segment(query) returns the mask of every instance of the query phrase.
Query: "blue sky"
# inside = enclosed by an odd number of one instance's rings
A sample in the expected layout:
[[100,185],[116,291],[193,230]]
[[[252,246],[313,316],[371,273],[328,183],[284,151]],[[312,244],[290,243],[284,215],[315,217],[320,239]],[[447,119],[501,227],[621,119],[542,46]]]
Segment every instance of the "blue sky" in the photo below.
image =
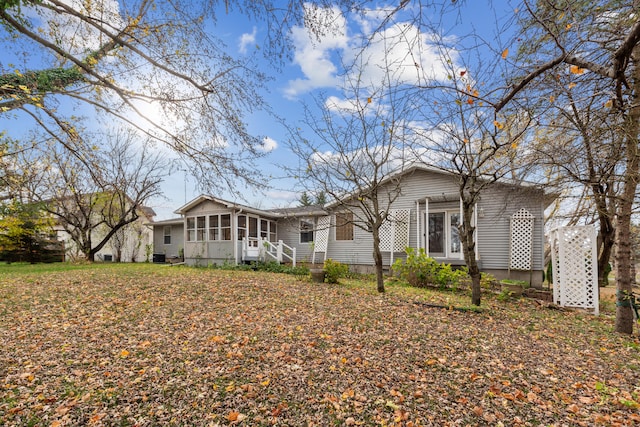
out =
[[[351,17],[336,20],[345,26],[344,30],[325,38],[319,42],[312,42],[303,28],[294,28],[292,36],[295,42],[295,49],[292,54],[292,61],[287,63],[280,69],[275,69],[263,59],[264,69],[275,79],[270,85],[270,92],[265,95],[272,108],[293,124],[300,119],[301,102],[309,102],[321,91],[325,94],[341,97],[343,95],[339,88],[341,75],[340,58],[349,57],[354,53],[355,39],[366,33],[374,24],[375,18],[368,21]],[[250,127],[257,133],[264,134],[269,138],[270,153],[255,166],[275,177],[281,177],[283,172],[279,165],[284,163],[299,162],[286,146],[286,131],[269,116],[264,114],[255,114],[249,120]],[[265,37],[266,27],[261,23],[250,22],[243,16],[235,14],[222,19],[217,29],[218,35],[226,40],[230,48],[238,48],[238,54],[249,55],[255,52],[255,46],[261,44]],[[256,193],[249,189],[244,193],[248,203],[265,208],[293,205],[297,204],[299,194],[295,189],[295,181],[291,179],[276,179],[271,182],[274,187],[263,193]],[[187,177],[186,192],[183,180],[184,172],[178,172],[175,182],[165,184],[166,194],[173,203],[168,205],[175,207],[199,194],[193,178]],[[486,24],[492,20],[492,13],[483,2],[470,2],[463,11],[462,17],[474,17],[468,21],[478,23],[490,34],[494,28]],[[459,24],[460,32],[471,30],[463,21],[455,22],[459,16],[453,16],[447,24],[450,28]],[[221,191],[220,197],[233,198],[230,194]],[[504,10],[510,9],[505,3]],[[448,35],[456,35],[455,30]]]
[[[341,74],[340,59],[350,59],[356,51],[358,37],[369,34],[381,17],[382,3],[374,3],[378,10],[373,9],[372,1],[372,11],[365,17],[334,15],[332,20],[336,31],[319,40],[312,40],[304,28],[295,27],[291,34],[295,47],[291,55],[292,59],[277,69],[262,56],[267,28],[264,22],[253,22],[237,12],[228,14],[221,12],[217,24],[212,29],[217,37],[225,41],[232,56],[259,59],[261,69],[273,79],[268,85],[270,91],[262,93],[273,110],[286,119],[291,126],[298,126],[303,102],[311,103],[320,92],[333,96],[336,103],[344,100],[345,94],[340,90]],[[246,118],[252,132],[266,136],[265,143],[266,156],[253,166],[274,178],[270,183],[273,187],[261,193],[251,189],[241,189],[246,200],[237,200],[257,207],[268,208],[295,205],[299,196],[293,180],[283,178],[282,164],[294,164],[299,162],[286,146],[286,130],[267,113],[256,113]],[[200,193],[195,178],[181,169],[168,178],[163,185],[165,199],[154,199],[149,203],[157,212],[157,220],[174,217],[173,211]],[[469,1],[462,6],[460,16],[453,15],[443,22],[442,29],[447,31],[447,35],[453,37],[466,34],[474,28],[492,35],[494,28],[492,12],[485,2]],[[442,72],[437,63],[438,57],[426,47],[421,60],[424,69],[430,68],[435,76]],[[507,1],[492,2],[499,14],[508,13],[512,10]],[[0,129],[12,130],[17,124],[0,117]],[[220,189],[214,196],[230,199],[235,198],[230,192]],[[376,59],[381,53],[372,48],[368,53]],[[375,79],[375,69],[363,70]],[[422,10],[423,14],[434,14],[435,10]],[[420,32],[426,41],[430,35]],[[413,77],[405,76],[408,81]]]

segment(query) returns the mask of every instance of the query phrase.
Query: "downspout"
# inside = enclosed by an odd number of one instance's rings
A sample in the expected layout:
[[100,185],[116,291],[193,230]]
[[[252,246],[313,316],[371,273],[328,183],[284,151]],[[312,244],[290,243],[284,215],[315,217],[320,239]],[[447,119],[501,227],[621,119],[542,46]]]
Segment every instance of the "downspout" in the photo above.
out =
[[425,196],[425,224],[424,228],[425,234],[424,232],[425,240],[425,252],[428,257],[430,249],[429,246],[429,241],[428,237],[429,233],[429,198]]
[[474,220],[475,234],[474,238],[475,244],[475,254],[476,260],[479,260],[479,251],[478,244],[479,238],[478,217],[478,203],[476,203],[474,207]]
[[419,251],[421,246],[420,237],[420,212],[419,207],[420,205],[419,200],[416,200],[416,237],[417,239],[416,244],[416,248],[419,253]]
[[[462,196],[460,196],[459,203],[459,215],[460,221],[464,221],[463,204]],[[464,249],[463,251],[461,247],[459,258],[460,259],[464,259]],[[451,250],[450,249],[451,244],[449,242],[449,249],[447,250]],[[462,238],[461,240],[461,246],[463,243]]]

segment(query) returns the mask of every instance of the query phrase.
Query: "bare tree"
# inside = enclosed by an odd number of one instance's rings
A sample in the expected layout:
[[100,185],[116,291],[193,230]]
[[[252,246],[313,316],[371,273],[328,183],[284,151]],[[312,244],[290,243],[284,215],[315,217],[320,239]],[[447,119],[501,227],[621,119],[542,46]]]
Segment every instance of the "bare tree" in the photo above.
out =
[[[637,184],[640,179],[638,147],[640,132],[640,22],[638,15],[639,1],[602,0],[597,2],[548,0],[522,0],[514,4],[509,15],[496,23],[496,32],[492,37],[483,37],[472,30],[454,39],[459,44],[480,52],[483,48],[485,57],[492,59],[499,66],[494,75],[504,77],[503,84],[484,91],[483,102],[493,107],[496,113],[505,115],[505,108],[535,112],[537,117],[548,108],[542,101],[552,102],[557,95],[546,90],[542,91],[539,82],[545,78],[559,78],[569,75],[576,79],[569,83],[581,86],[580,75],[599,79],[599,94],[583,92],[582,96],[609,97],[602,107],[611,109],[617,116],[613,122],[622,124],[618,132],[624,142],[620,146],[624,155],[616,208],[617,227],[616,240],[616,259],[617,299],[616,332],[631,333],[633,326],[630,296],[633,281],[631,259],[630,227]],[[436,29],[436,33],[443,33],[421,9],[415,8],[414,23],[422,28]],[[452,2],[454,13],[461,17],[465,2]],[[477,63],[468,70],[475,75],[482,65]],[[439,2],[420,2],[420,6],[432,6]],[[390,17],[385,22],[386,27],[396,16]]]
[[551,0],[532,2],[525,0],[522,4],[523,15],[519,23],[522,30],[514,44],[519,40],[527,40],[519,46],[523,54],[516,56],[510,74],[510,83],[495,104],[497,112],[509,104],[520,104],[529,100],[535,91],[537,82],[545,76],[558,76],[568,73],[576,78],[575,84],[580,85],[579,77],[589,74],[591,78],[599,78],[601,90],[608,98],[602,107],[614,110],[617,117],[614,122],[621,124],[617,137],[623,139],[620,147],[624,157],[622,164],[621,188],[617,195],[616,268],[617,297],[616,312],[616,332],[633,333],[633,317],[630,301],[633,279],[631,240],[631,217],[640,174],[640,158],[638,154],[640,131],[640,22],[637,12],[640,4],[637,0],[631,1],[566,2]]
[[68,234],[78,249],[88,260],[93,261],[97,253],[124,227],[140,218],[146,202],[161,193],[160,182],[171,171],[166,162],[157,155],[151,155],[146,146],[139,143],[132,132],[121,132],[107,137],[107,151],[100,151],[96,148],[71,153],[51,141],[46,152],[26,153],[21,164],[25,179],[21,184],[21,190],[29,201],[45,202],[45,209]]
[[[47,137],[55,139],[72,151],[85,137],[75,125],[77,120],[70,111],[95,111],[95,116],[109,127],[115,121],[134,128],[169,147],[191,166],[192,171],[203,178],[200,182],[214,185],[223,182],[233,189],[239,179],[257,187],[265,183],[249,163],[261,155],[262,137],[249,132],[245,118],[255,110],[269,108],[259,93],[268,77],[257,66],[254,54],[263,54],[279,65],[288,57],[289,36],[288,31],[293,25],[304,24],[309,30],[318,35],[328,31],[322,16],[311,13],[320,6],[334,3],[348,10],[357,2],[346,0],[337,2],[321,1],[309,4],[302,1],[242,0],[235,2],[212,0],[196,3],[190,1],[146,0],[123,2],[112,0],[92,0],[83,2],[12,0],[0,2],[0,40],[3,56],[0,66],[0,118],[17,118],[29,126],[43,130]],[[264,44],[247,56],[233,57],[222,39],[211,32],[217,21],[231,13],[239,13],[265,23],[268,29]]]
[[589,82],[581,81],[581,88],[576,91],[577,83],[569,81],[560,82],[554,77],[550,88],[554,98],[546,117],[546,123],[538,129],[533,140],[528,147],[530,163],[542,166],[547,169],[549,179],[556,187],[565,189],[564,197],[573,208],[569,217],[571,222],[598,223],[598,280],[601,286],[605,286],[609,283],[606,277],[615,241],[615,217],[621,186],[622,163],[624,156],[624,144],[618,115],[609,108],[602,108],[607,101],[598,88],[598,82],[590,86],[591,90],[586,88]]
[[[511,182],[518,182],[522,178],[519,172],[521,164],[517,159],[525,135],[530,129],[531,119],[526,111],[517,111],[508,116],[496,116],[491,106],[484,100],[496,82],[491,79],[492,67],[485,67],[485,72],[472,72],[463,63],[461,58],[450,57],[445,48],[441,48],[440,52],[448,69],[448,78],[446,82],[438,82],[419,88],[424,100],[421,111],[423,127],[420,140],[411,147],[421,159],[433,167],[438,167],[455,174],[461,203],[462,219],[458,227],[464,258],[472,283],[472,303],[477,306],[481,304],[480,271],[476,254],[476,226],[474,222],[475,210],[482,194],[496,183],[511,178]],[[445,40],[440,40],[441,46],[445,47]]]
[[398,173],[405,165],[404,147],[412,136],[408,126],[416,110],[412,98],[403,92],[391,65],[381,66],[382,80],[375,83],[361,80],[362,74],[356,72],[345,77],[344,98],[328,97],[317,99],[317,106],[322,113],[318,118],[306,105],[304,123],[314,134],[308,137],[298,128],[293,130],[291,147],[301,161],[299,167],[288,169],[308,190],[322,194],[326,198],[331,211],[338,213],[339,222],[336,226],[353,226],[372,234],[372,248],[378,291],[384,293],[383,259],[380,247],[380,231],[385,221],[396,221],[391,214],[392,206],[400,194],[400,181],[403,175]]

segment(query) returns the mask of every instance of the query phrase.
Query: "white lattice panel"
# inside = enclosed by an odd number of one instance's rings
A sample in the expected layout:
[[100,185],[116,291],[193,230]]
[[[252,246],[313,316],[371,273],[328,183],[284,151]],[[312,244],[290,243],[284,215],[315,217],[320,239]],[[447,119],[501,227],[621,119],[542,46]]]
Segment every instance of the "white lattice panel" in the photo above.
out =
[[553,284],[553,299],[555,303],[559,303],[560,299],[560,288],[559,275],[560,267],[559,244],[559,233],[558,228],[550,232],[550,244],[551,256]]
[[[391,252],[392,250],[394,240],[393,235],[393,222],[390,218],[383,222],[379,230],[380,242],[380,252]],[[391,212],[389,215],[392,216]]]
[[314,243],[314,250],[317,252],[326,252],[328,244],[329,236],[330,222],[331,216],[325,216],[318,219],[318,223]]
[[562,306],[575,307],[589,309],[593,309],[597,315],[599,308],[599,301],[597,277],[597,251],[595,226],[577,226],[575,227],[561,227],[554,231],[557,248],[554,252],[552,245],[552,255],[556,252],[556,260],[554,260],[554,301]]
[[315,263],[315,257],[316,253],[320,252],[325,254],[325,260],[328,247],[329,231],[331,224],[330,222],[331,218],[330,216],[319,217],[317,227],[315,233],[314,245],[313,250],[312,259],[312,263]]
[[382,225],[379,230],[380,236],[380,250],[383,252],[403,252],[409,244],[409,230],[410,210],[406,209],[406,210],[395,209],[390,211],[388,218]]
[[393,210],[392,214],[394,218],[394,252],[403,252],[409,245],[409,232],[410,214],[410,210],[406,209],[407,210]]
[[534,217],[525,209],[523,208],[513,214],[511,218],[510,255],[510,270],[530,270],[532,267],[532,254]]

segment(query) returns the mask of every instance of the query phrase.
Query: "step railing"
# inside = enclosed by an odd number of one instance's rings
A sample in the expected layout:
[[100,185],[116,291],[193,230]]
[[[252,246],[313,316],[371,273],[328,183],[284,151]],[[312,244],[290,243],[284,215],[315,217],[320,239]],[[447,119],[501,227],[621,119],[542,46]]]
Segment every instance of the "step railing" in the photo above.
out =
[[263,237],[260,247],[260,259],[265,261],[269,258],[281,263],[287,259],[295,268],[296,264],[296,248],[285,245],[281,239],[275,244]]

